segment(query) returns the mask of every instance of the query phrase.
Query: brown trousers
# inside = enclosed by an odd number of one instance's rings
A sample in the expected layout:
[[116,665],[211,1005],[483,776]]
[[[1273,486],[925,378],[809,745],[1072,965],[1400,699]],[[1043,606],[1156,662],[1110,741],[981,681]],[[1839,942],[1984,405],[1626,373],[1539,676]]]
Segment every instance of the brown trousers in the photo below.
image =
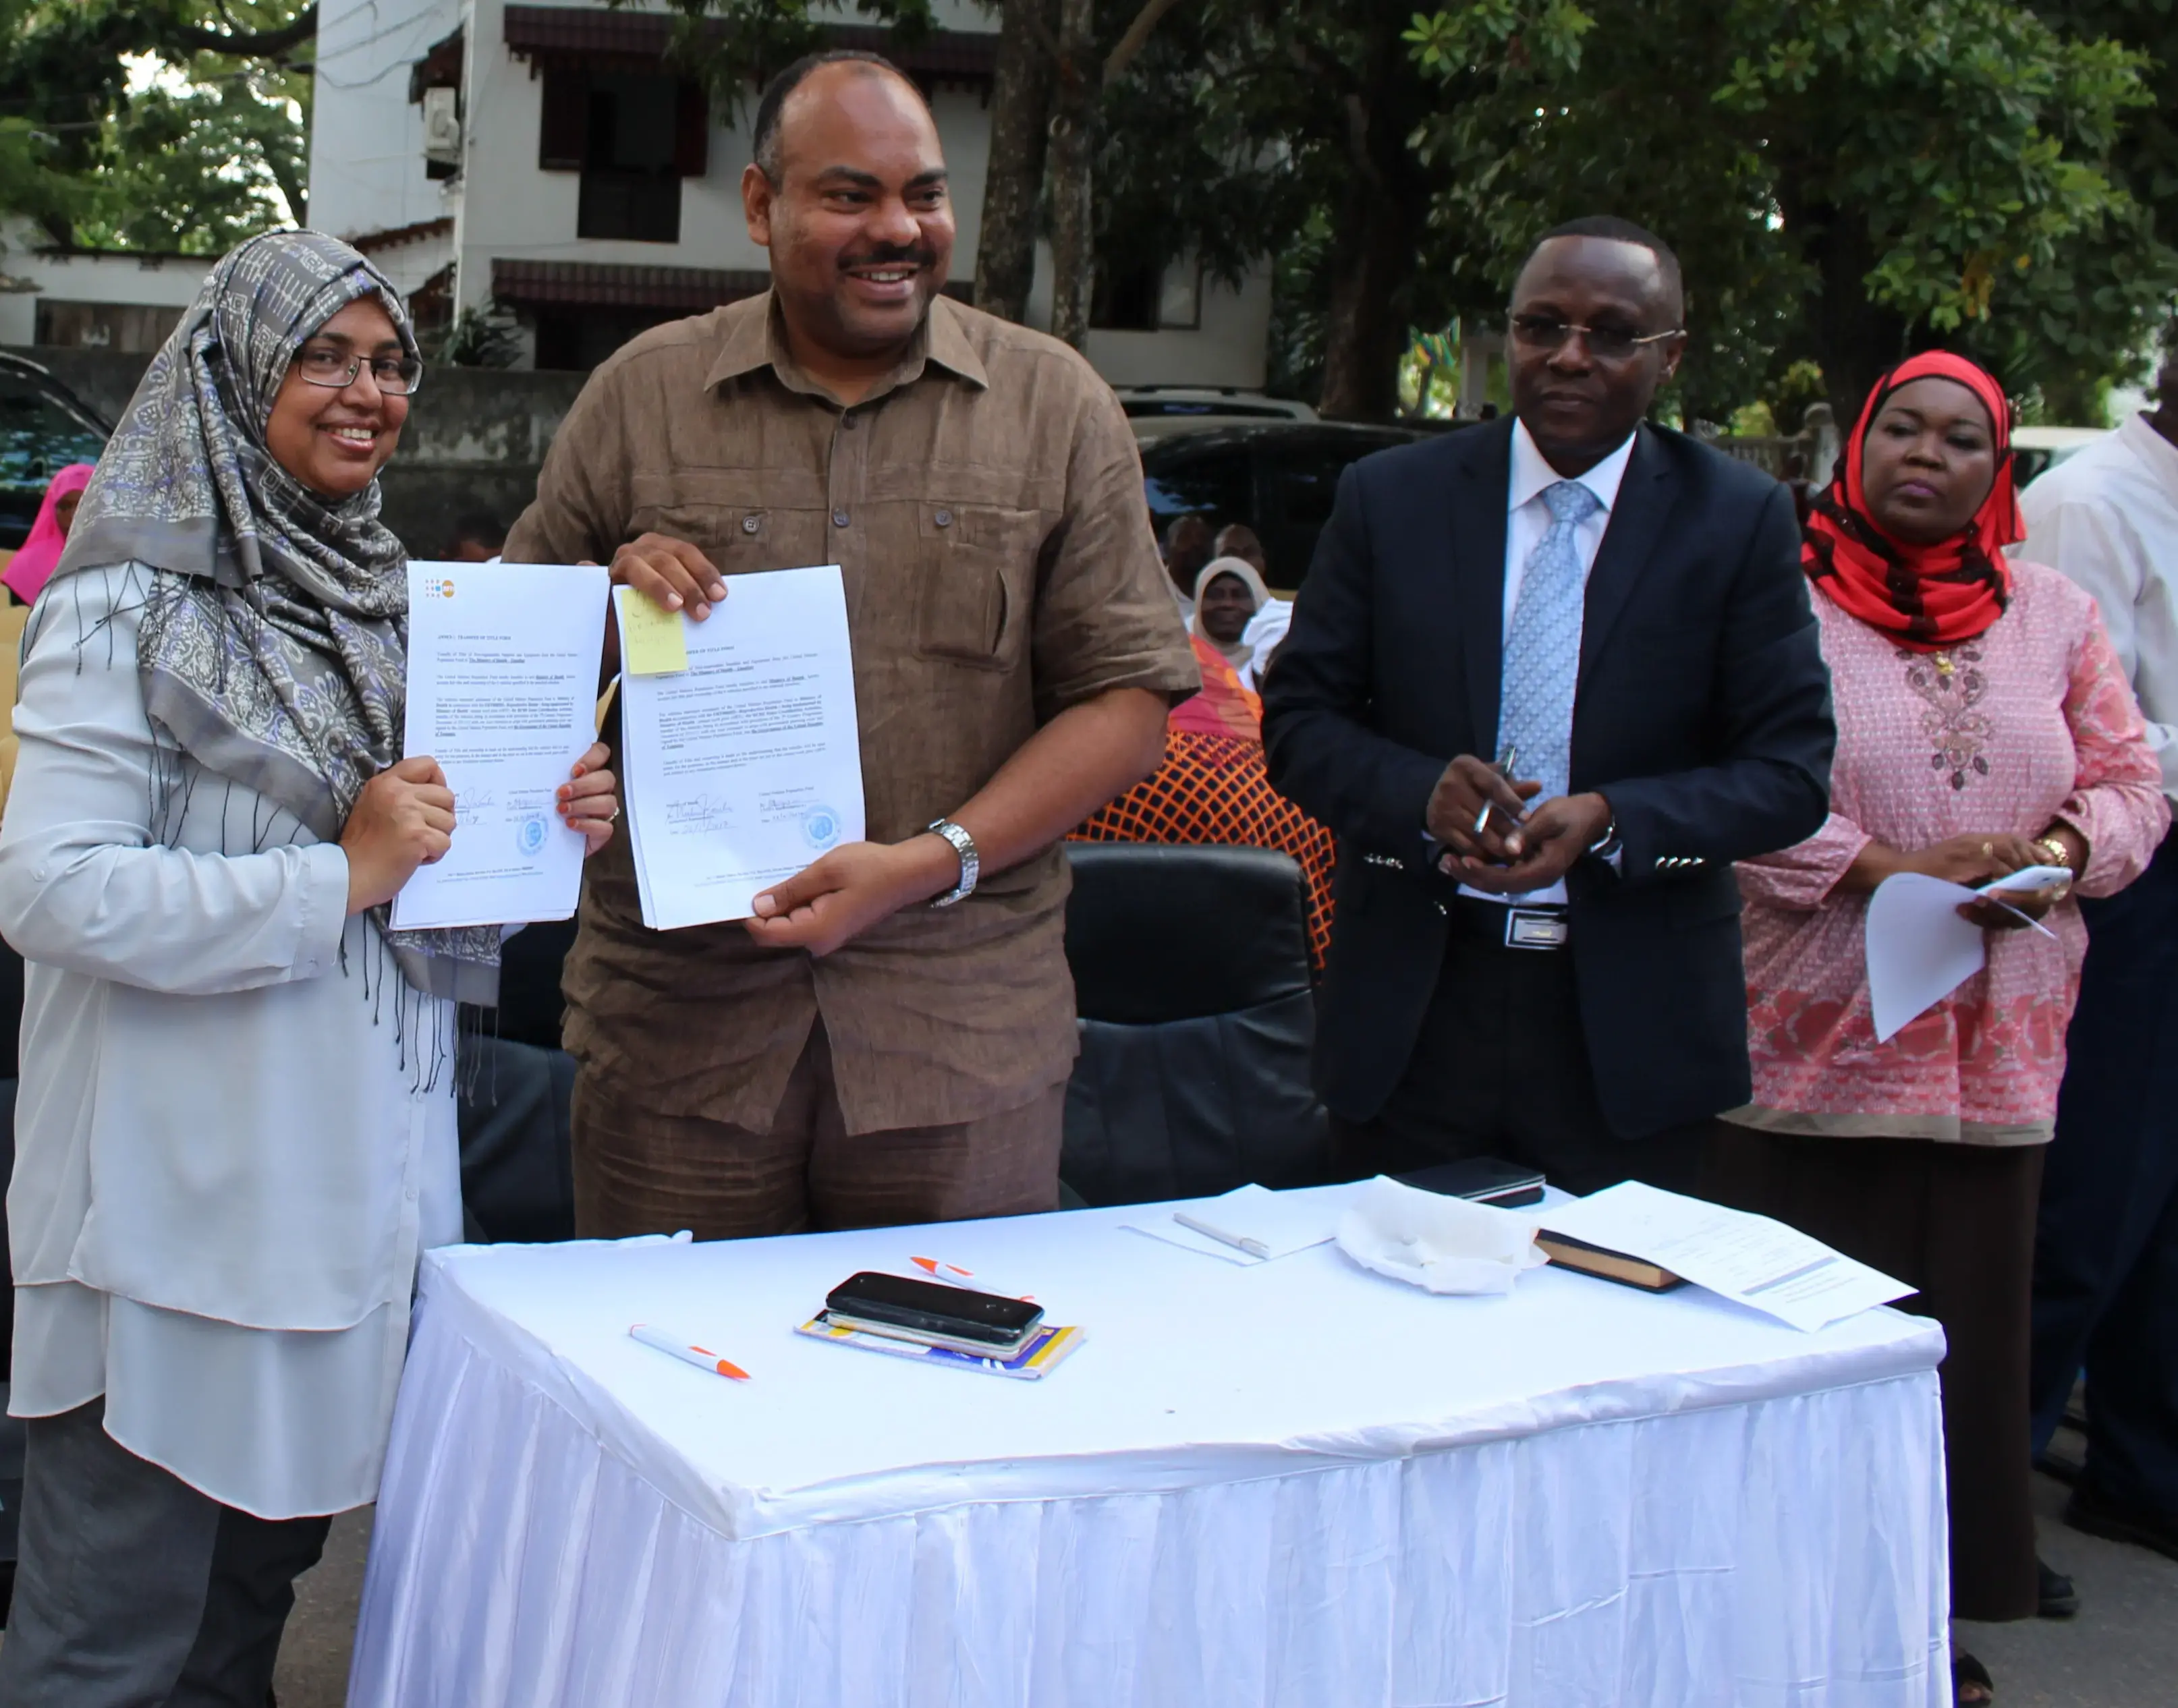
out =
[[1995,1147],[1888,1138],[1779,1136],[1720,1122],[1708,1194],[1721,1203],[1775,1217],[1918,1290],[1898,1307],[1938,1320],[1949,1343],[1940,1376],[1947,1475],[1952,1613],[1972,1621],[2007,1621],[2033,1616],[2038,1602],[2031,1496],[2028,1397],[2031,1273],[2044,1146]]
[[738,1238],[1039,1213],[1056,1209],[1065,1083],[1048,1088],[1019,1107],[967,1122],[848,1135],[835,1088],[832,1061],[822,1023],[813,1026],[768,1132],[708,1119],[645,1112],[602,1090],[587,1072],[577,1075],[572,1105],[572,1159],[577,1236],[610,1238],[690,1229],[698,1239]]

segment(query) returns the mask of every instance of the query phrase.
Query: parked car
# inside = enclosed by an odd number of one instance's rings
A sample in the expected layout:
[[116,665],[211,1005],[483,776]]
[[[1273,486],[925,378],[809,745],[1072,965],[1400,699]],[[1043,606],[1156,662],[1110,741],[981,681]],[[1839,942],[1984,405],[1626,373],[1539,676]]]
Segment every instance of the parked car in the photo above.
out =
[[1333,506],[1338,477],[1347,466],[1364,456],[1425,436],[1420,428],[1293,420],[1171,433],[1142,447],[1146,496],[1160,540],[1174,521],[1199,514],[1215,529],[1236,521],[1251,526],[1263,543],[1271,587],[1285,592],[1299,588]]
[[1256,421],[1315,421],[1319,417],[1308,404],[1242,388],[1168,385],[1115,387],[1138,444],[1145,445],[1169,434],[1217,426],[1243,424]]
[[13,353],[0,351],[0,550],[11,551],[22,544],[34,523],[45,492],[54,474],[69,463],[96,461],[111,432],[111,424],[41,364]]
[[2013,473],[2016,484],[2022,488],[2050,468],[2109,434],[2110,429],[2088,428],[2031,426],[2015,428],[2012,435]]

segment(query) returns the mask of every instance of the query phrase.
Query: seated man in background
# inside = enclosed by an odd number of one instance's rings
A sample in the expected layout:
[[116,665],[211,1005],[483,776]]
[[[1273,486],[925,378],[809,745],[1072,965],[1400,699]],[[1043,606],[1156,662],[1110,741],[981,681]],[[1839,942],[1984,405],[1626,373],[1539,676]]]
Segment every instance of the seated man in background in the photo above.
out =
[[480,563],[496,561],[501,554],[507,532],[506,525],[490,512],[479,510],[468,513],[456,524],[449,555],[450,561]]
[[1193,591],[1199,571],[1212,557],[1211,529],[1207,521],[1200,516],[1186,516],[1176,519],[1167,530],[1163,553],[1166,570],[1184,619],[1191,619],[1194,613]]

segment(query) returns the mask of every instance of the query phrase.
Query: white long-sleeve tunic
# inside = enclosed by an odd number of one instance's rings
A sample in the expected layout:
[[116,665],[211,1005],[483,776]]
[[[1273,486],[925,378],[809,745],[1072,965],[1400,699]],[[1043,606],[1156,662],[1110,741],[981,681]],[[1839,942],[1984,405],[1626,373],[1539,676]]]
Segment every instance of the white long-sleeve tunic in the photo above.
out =
[[408,987],[367,916],[347,916],[347,857],[254,789],[200,768],[147,721],[134,651],[146,571],[128,565],[81,573],[55,587],[36,616],[14,723],[21,752],[0,836],[0,930],[27,960],[15,1170],[7,1199],[17,1304],[11,1412],[48,1416],[104,1396],[106,1429],[118,1443],[222,1502],[270,1519],[338,1511],[374,1498],[408,1330],[419,1251],[461,1236],[451,1007]]

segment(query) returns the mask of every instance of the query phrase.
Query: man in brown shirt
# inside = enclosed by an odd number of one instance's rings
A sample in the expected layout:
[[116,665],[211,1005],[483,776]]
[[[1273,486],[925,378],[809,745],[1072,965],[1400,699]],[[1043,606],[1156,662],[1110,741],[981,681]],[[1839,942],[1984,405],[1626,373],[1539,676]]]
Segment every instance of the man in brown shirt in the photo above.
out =
[[594,373],[554,441],[534,503],[507,541],[510,561],[610,560],[613,578],[699,620],[732,622],[735,575],[837,561],[845,581],[869,840],[837,848],[757,902],[758,919],[662,933],[643,927],[626,837],[592,866],[566,979],[568,1045],[581,1062],[573,1117],[578,1231],[596,1236],[690,1227],[706,1238],[1026,1212],[1054,1208],[1064,1085],[1076,1048],[1071,984],[1063,955],[1064,832],[1156,766],[1168,701],[1198,682],[1154,547],[1135,445],[1111,391],[1070,348],[935,295],[949,265],[954,226],[936,128],[911,84],[870,56],[821,56],[782,72],[760,103],[743,198],[751,235],[772,252],[769,293],[642,335]]

